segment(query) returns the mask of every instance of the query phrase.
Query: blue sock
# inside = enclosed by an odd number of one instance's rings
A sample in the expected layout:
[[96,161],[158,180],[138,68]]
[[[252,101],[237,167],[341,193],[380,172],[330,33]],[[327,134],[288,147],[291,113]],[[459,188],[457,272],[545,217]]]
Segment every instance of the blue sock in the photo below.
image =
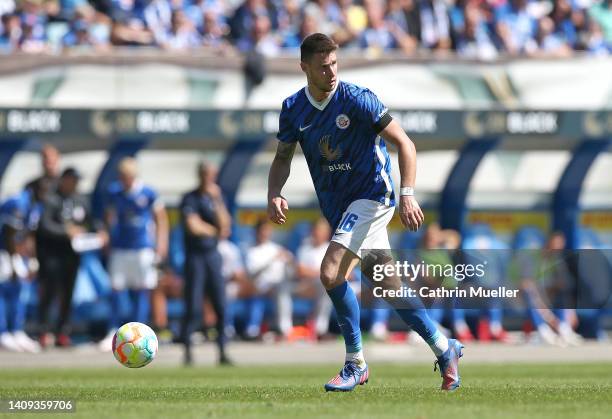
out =
[[347,353],[361,353],[362,347],[360,325],[360,310],[358,301],[355,294],[346,280],[340,285],[327,291],[335,308],[338,322],[344,338]]
[[427,310],[422,308],[417,309],[398,309],[396,310],[401,319],[416,332],[420,335],[430,347],[436,356],[442,356],[448,349],[448,340],[438,329],[436,325],[427,314]]
[[21,297],[22,285],[21,279],[16,281],[12,281],[7,284],[7,305],[8,309],[7,320],[7,325],[9,332],[13,333],[17,331],[23,330],[25,311],[25,307],[22,303]]
[[545,322],[541,314],[540,314],[539,310],[533,308],[529,308],[528,310],[528,314],[531,321],[535,329],[537,329],[544,324],[545,324]]
[[5,285],[1,284],[0,285],[0,334],[8,331],[7,319],[6,317],[7,311],[5,303],[4,293],[4,289]]
[[135,309],[135,321],[146,324],[149,322],[150,291],[146,289],[142,289],[134,291],[135,297],[135,305],[133,306]]
[[488,315],[490,324],[490,328],[493,333],[497,333],[501,330],[502,326],[503,314],[503,310],[497,307],[493,307],[488,310]]
[[117,329],[121,326],[120,321],[121,323],[121,295],[122,291],[112,290],[110,300],[111,305],[110,322],[110,329],[113,330]]

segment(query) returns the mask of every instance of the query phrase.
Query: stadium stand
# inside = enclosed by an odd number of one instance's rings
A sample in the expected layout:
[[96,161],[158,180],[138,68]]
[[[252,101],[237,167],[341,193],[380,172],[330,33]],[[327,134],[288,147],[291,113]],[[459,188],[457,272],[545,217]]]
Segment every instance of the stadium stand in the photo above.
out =
[[276,56],[286,52],[295,54],[302,39],[310,33],[321,32],[329,34],[345,49],[362,50],[373,58],[389,52],[412,55],[428,51],[442,53],[453,51],[462,57],[488,59],[504,56],[567,57],[577,50],[594,55],[608,55],[612,49],[612,4],[609,0],[551,1],[504,0],[500,1],[460,0],[449,2],[442,0],[368,0],[362,1],[340,0],[247,0],[243,2],[227,0],[1,0],[0,5],[0,51],[32,53],[59,52],[65,49],[75,49],[101,53],[118,46],[141,47],[155,47],[173,51],[207,49],[223,55],[254,51],[264,56]]

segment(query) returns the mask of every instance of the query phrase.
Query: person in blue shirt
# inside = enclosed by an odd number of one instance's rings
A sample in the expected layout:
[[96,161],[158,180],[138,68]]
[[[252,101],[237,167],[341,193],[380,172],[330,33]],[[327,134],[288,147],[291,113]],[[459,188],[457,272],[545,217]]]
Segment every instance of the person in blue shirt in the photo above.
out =
[[[347,283],[347,278],[360,259],[362,249],[378,249],[383,263],[388,263],[389,240],[386,228],[394,213],[396,199],[391,179],[391,161],[384,142],[388,141],[398,148],[401,179],[399,207],[401,221],[404,226],[414,231],[423,224],[424,216],[414,195],[416,172],[416,153],[414,145],[375,94],[366,88],[338,80],[336,51],[338,45],[324,34],[316,33],[306,37],[301,46],[301,69],[306,74],[307,86],[284,100],[279,120],[278,147],[269,173],[268,190],[268,216],[274,223],[283,224],[287,221],[289,206],[281,191],[289,176],[291,162],[296,146],[299,141],[308,165],[322,212],[335,232],[323,259],[320,278],[336,310],[339,325],[345,341],[346,351],[345,363],[339,374],[331,379],[325,386],[326,391],[349,391],[368,381],[369,371],[362,352],[359,306],[356,295]],[[428,316],[425,308],[418,308],[396,310],[400,317],[428,343],[437,357],[443,379],[442,390],[453,390],[459,386],[458,363],[462,346],[458,341],[446,339]],[[411,301],[407,307],[416,307]]]
[[216,315],[217,342],[220,364],[227,364],[231,363],[225,352],[225,282],[222,269],[222,257],[218,249],[219,237],[223,237],[230,228],[231,218],[224,203],[220,187],[216,183],[216,168],[202,162],[198,167],[199,184],[196,189],[185,194],[182,199],[180,205],[181,223],[184,230],[185,260],[184,279],[184,295],[185,309],[181,329],[181,340],[185,346],[184,361],[187,366],[193,362],[191,347],[191,335],[194,330],[198,308],[202,306],[205,294],[208,296]]
[[110,330],[106,338],[99,343],[100,350],[111,351],[113,335],[121,324],[121,295],[126,288],[130,293],[132,310],[129,320],[148,324],[150,309],[150,293],[157,285],[158,278],[156,265],[166,258],[168,245],[168,220],[165,208],[155,191],[141,182],[137,177],[137,164],[134,158],[129,157],[122,160],[118,166],[119,181],[109,186],[105,210],[106,225],[109,229],[111,252],[109,262],[109,270],[112,288]]
[[28,239],[32,237],[32,233],[36,228],[40,215],[43,183],[39,181],[17,194],[10,197],[0,205],[0,347],[11,350],[37,353],[41,350],[40,345],[29,337],[24,331],[26,308],[31,292],[30,272],[27,255],[24,251]]

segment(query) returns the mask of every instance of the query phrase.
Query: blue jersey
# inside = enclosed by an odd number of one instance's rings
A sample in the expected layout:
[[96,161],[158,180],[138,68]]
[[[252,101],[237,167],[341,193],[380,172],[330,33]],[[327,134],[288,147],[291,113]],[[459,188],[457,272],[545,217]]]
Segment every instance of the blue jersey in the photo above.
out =
[[311,97],[306,86],[283,102],[279,123],[278,141],[289,143],[299,141],[308,165],[322,212],[332,227],[336,229],[343,213],[352,202],[361,199],[373,200],[389,206],[395,206],[395,200],[392,183],[390,158],[384,141],[378,134],[391,120],[388,110],[370,90],[346,82],[339,82],[337,88],[324,102],[318,103]]
[[126,249],[136,249],[153,248],[155,244],[154,206],[156,205],[158,198],[157,193],[152,189],[146,186],[137,184],[129,191],[125,191],[123,187],[119,182],[115,182],[109,187],[107,209],[113,210],[115,217],[115,223],[111,228],[111,244],[113,248]]
[[23,238],[30,231],[34,230],[37,226],[40,215],[40,205],[35,204],[32,192],[28,188],[21,192],[8,198],[0,207],[0,229],[2,232],[2,240],[0,240],[0,249],[6,248],[5,237],[4,233],[6,228],[10,228],[18,233],[17,239]]

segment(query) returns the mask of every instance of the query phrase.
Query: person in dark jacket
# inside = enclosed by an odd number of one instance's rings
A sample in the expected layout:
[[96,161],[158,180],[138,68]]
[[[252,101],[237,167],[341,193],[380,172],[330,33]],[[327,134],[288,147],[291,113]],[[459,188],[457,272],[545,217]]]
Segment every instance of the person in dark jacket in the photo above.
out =
[[[39,275],[40,292],[39,309],[39,318],[41,330],[40,339],[41,346],[46,347],[50,342],[48,313],[54,298],[59,297],[59,313],[56,325],[54,329],[56,346],[65,347],[71,345],[69,334],[69,320],[72,296],[80,261],[77,242],[93,227],[90,216],[89,205],[85,198],[77,193],[77,188],[80,175],[74,168],[66,168],[59,178],[57,190],[46,197],[44,204],[37,234],[37,246],[40,250],[38,257],[40,266]],[[105,234],[99,228],[98,238],[101,244],[105,241]]]
[[194,328],[195,314],[203,303],[205,291],[213,306],[217,319],[217,342],[219,350],[219,364],[230,364],[225,352],[225,335],[224,331],[225,317],[225,283],[222,271],[222,258],[217,248],[219,236],[225,231],[229,230],[231,219],[223,200],[220,187],[216,184],[216,170],[211,166],[201,163],[198,168],[199,184],[198,188],[184,195],[180,206],[182,223],[185,233],[185,282],[184,289],[185,311],[182,324],[181,338],[185,346],[185,364],[192,364],[191,343],[190,336]]

